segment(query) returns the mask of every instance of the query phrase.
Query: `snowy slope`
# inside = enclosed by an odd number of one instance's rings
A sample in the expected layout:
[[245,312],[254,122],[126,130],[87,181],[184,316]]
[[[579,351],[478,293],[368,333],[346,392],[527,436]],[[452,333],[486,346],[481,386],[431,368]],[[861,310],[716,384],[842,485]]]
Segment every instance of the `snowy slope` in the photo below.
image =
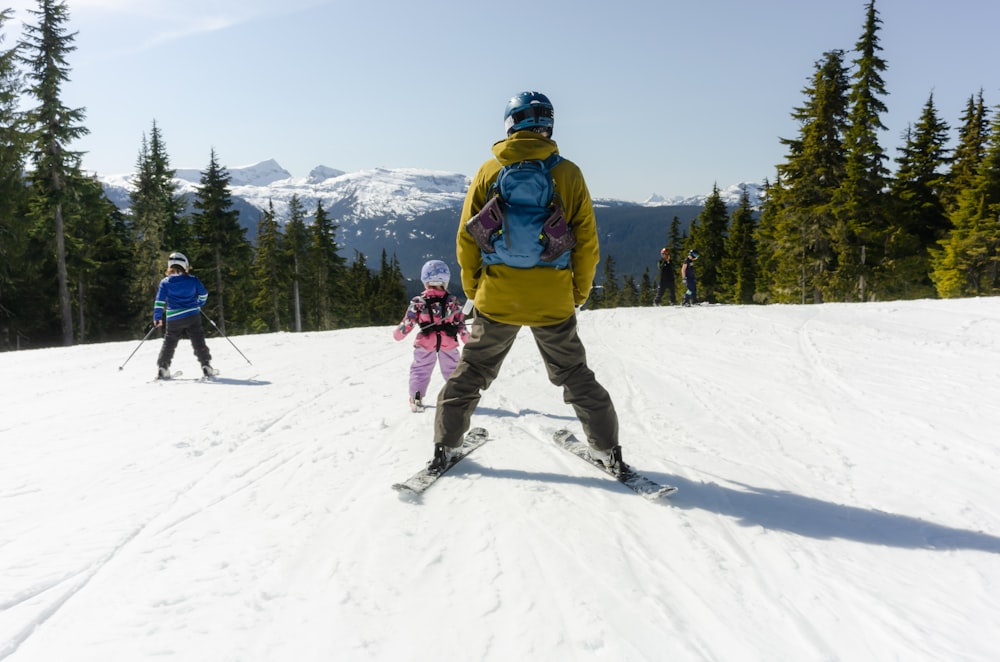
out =
[[[491,430],[494,439],[447,475],[417,505],[401,501],[389,486],[429,459],[433,411],[412,415],[405,405],[410,342],[393,343],[389,328],[235,337],[249,364],[221,337],[208,341],[222,374],[217,382],[152,383],[158,340],[145,343],[122,371],[117,370],[138,341],[0,354],[0,450],[0,659],[13,662],[94,661],[615,660],[993,661],[1000,636],[1000,506],[995,495],[1000,458],[1000,298],[848,305],[631,309],[583,312],[579,321],[592,365],[618,404],[626,461],[681,490],[667,504],[648,503],[550,443],[552,430],[580,427],[540,367],[526,330],[472,421]],[[184,341],[173,366],[193,375],[197,363]]]

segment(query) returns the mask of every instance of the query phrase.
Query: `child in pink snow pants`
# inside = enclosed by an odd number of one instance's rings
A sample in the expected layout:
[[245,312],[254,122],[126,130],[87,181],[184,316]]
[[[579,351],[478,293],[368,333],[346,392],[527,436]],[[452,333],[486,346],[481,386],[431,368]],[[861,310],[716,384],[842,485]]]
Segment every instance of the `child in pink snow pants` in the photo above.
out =
[[459,341],[464,341],[468,334],[464,322],[464,316],[457,298],[446,291],[450,278],[450,270],[444,262],[432,259],[424,265],[421,271],[421,280],[425,288],[423,292],[412,299],[402,320],[393,333],[395,340],[401,340],[417,326],[419,331],[414,342],[414,350],[409,379],[409,400],[412,411],[422,411],[424,399],[436,362],[439,366],[442,377],[447,381],[460,358]]

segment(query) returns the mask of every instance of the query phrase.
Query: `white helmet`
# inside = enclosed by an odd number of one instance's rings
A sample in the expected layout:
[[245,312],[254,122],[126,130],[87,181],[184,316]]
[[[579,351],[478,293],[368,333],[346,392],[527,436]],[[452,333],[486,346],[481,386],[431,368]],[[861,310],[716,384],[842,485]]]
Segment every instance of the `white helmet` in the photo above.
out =
[[450,270],[445,262],[438,260],[430,260],[424,264],[421,270],[421,282],[426,286],[436,285],[446,289],[450,280]]
[[179,252],[172,252],[168,258],[168,269],[174,265],[181,266],[187,272],[189,268],[189,262],[185,255]]

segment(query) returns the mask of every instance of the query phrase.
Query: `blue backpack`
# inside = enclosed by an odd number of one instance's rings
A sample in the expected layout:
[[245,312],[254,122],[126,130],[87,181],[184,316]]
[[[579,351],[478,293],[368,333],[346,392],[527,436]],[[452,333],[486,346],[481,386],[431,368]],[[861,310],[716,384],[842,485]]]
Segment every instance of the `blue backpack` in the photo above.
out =
[[570,250],[576,243],[575,237],[564,216],[556,194],[551,169],[562,159],[557,153],[544,160],[529,160],[507,165],[502,168],[490,189],[490,199],[480,212],[466,223],[466,229],[475,238],[481,249],[484,264],[504,264],[518,268],[545,266],[564,269],[569,266]]

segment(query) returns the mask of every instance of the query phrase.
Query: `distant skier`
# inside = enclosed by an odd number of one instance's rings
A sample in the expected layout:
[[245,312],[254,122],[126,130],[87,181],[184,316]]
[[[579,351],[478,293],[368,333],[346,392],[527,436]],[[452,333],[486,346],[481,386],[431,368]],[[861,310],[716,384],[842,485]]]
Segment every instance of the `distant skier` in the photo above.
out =
[[154,326],[161,327],[166,323],[166,331],[158,360],[158,379],[171,379],[170,367],[177,344],[182,337],[189,338],[204,375],[209,376],[217,374],[211,365],[211,355],[207,346],[201,320],[201,308],[207,300],[207,290],[198,277],[188,273],[190,266],[185,254],[177,252],[169,254],[167,276],[161,280],[154,304]]
[[700,255],[697,250],[691,249],[682,265],[681,276],[686,288],[682,305],[686,306],[690,306],[697,303],[697,283],[694,265],[694,261],[698,259]]
[[666,292],[669,296],[670,305],[676,305],[675,280],[669,247],[663,247],[660,253],[660,257],[658,261],[659,277],[659,286],[653,302],[657,306],[661,304],[664,295]]
[[409,401],[412,412],[423,411],[423,403],[435,364],[439,365],[442,376],[447,381],[460,358],[459,341],[464,341],[468,334],[464,322],[464,315],[456,297],[446,291],[450,280],[450,271],[447,265],[439,260],[431,260],[424,264],[421,271],[421,280],[425,288],[421,294],[411,299],[405,315],[393,334],[397,341],[401,340],[417,326],[420,330],[414,342],[414,350],[409,379]]

